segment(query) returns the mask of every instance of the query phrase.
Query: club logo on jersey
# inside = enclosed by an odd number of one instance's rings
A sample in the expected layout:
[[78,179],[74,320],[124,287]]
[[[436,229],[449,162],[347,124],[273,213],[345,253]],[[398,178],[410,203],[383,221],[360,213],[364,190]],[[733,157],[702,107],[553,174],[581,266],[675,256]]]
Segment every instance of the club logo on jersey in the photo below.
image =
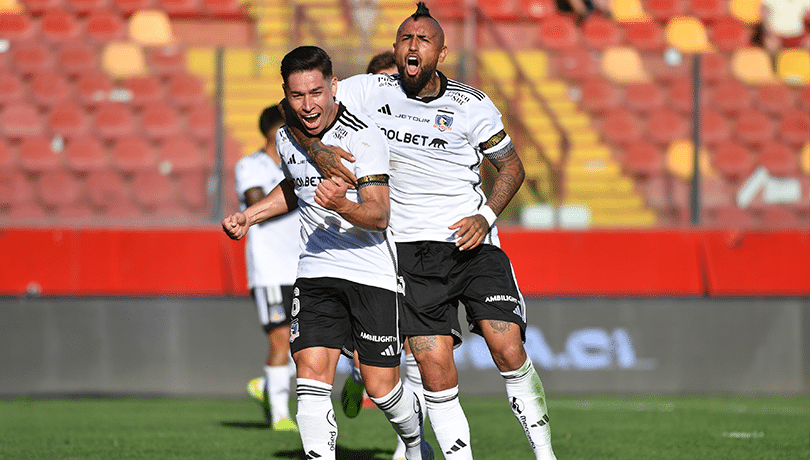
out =
[[441,114],[436,115],[434,127],[439,129],[441,132],[448,131],[452,131],[453,117],[445,114]]
[[345,127],[341,126],[337,126],[334,131],[333,134],[334,137],[339,140],[343,139],[347,134],[348,136],[348,132]]
[[295,339],[299,337],[300,334],[298,321],[297,319],[293,319],[290,326],[290,343],[293,343]]
[[447,141],[443,139],[438,138],[434,138],[429,144],[430,147],[445,149],[446,149]]
[[380,107],[377,111],[380,113],[387,115],[392,115],[392,113],[388,104],[383,105],[385,106]]
[[515,397],[512,397],[510,401],[510,405],[514,412],[521,415],[524,409],[524,405],[523,401]]

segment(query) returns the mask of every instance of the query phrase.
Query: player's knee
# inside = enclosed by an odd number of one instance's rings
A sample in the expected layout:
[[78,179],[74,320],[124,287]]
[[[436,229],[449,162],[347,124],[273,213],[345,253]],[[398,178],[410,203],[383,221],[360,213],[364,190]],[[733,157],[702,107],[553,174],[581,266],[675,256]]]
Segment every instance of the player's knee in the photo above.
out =
[[493,360],[500,371],[503,372],[511,371],[519,368],[526,360],[527,355],[521,342],[508,341],[510,342],[500,342],[490,347],[490,349]]

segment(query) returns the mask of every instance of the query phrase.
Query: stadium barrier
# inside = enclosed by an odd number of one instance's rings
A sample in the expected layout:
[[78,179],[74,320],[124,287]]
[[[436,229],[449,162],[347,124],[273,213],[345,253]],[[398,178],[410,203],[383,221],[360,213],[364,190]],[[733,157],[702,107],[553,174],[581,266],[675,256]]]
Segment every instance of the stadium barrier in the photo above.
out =
[[[500,232],[501,245],[510,257],[523,293],[526,297],[549,296],[563,297],[594,296],[810,296],[810,235],[800,231],[771,231],[741,232],[732,230],[574,231],[532,231],[504,227]],[[0,250],[4,263],[0,264],[0,296],[97,296],[114,295],[137,296],[247,296],[243,243],[228,240],[218,228],[153,229],[11,229],[0,232]]]

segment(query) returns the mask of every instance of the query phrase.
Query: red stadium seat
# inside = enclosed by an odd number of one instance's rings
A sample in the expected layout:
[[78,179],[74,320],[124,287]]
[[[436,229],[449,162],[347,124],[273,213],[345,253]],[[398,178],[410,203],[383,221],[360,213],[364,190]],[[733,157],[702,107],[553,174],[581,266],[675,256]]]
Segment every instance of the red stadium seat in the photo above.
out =
[[602,77],[593,77],[585,80],[582,86],[582,105],[591,112],[602,113],[610,109],[618,107],[621,99],[621,91],[613,83]]
[[15,169],[0,169],[0,206],[4,206],[8,207],[23,203],[28,203],[32,201],[34,196],[26,173]]
[[45,211],[33,198],[32,201],[22,203],[12,206],[8,214],[8,217],[15,219],[40,221],[48,216]]
[[40,174],[36,184],[39,197],[44,204],[49,207],[54,207],[67,206],[76,203],[81,195],[81,187],[76,178],[68,171],[61,169],[55,170],[45,171]]
[[733,205],[732,192],[726,181],[719,177],[705,177],[701,179],[700,190],[700,205],[702,210],[710,211]]
[[731,17],[725,17],[717,19],[713,22],[709,31],[711,42],[721,50],[731,52],[739,48],[748,47],[751,43],[752,30],[739,21]]
[[652,177],[663,175],[665,171],[665,154],[659,147],[645,140],[631,141],[625,149],[623,160],[624,170],[633,176]]
[[763,85],[756,88],[755,92],[756,94],[755,99],[757,107],[770,115],[778,115],[789,108],[796,107],[796,98],[794,93],[789,86],[782,84],[773,84],[771,85]]
[[738,114],[750,108],[752,98],[750,90],[747,86],[735,79],[728,78],[715,84],[711,90],[711,98],[714,106],[726,114]]
[[37,42],[21,42],[13,45],[11,51],[11,63],[17,70],[20,75],[29,76],[36,72],[46,71],[53,68],[53,59],[51,50],[46,44]]
[[177,111],[172,107],[166,104],[158,103],[145,106],[141,115],[141,126],[147,137],[154,140],[163,139],[181,133],[181,119]]
[[701,56],[701,76],[704,82],[714,83],[722,81],[731,77],[728,61],[724,55],[720,53],[712,53]]
[[727,16],[726,4],[727,0],[688,0],[688,8],[691,15],[695,16],[704,22],[710,22],[718,20]]
[[51,10],[64,8],[64,4],[63,0],[26,0],[24,3],[28,13],[35,17],[41,16]]
[[91,124],[90,119],[84,109],[71,101],[67,101],[53,106],[47,116],[48,124],[53,132],[64,137],[74,137],[90,133]]
[[39,25],[30,17],[28,13],[0,13],[0,36],[13,43],[25,42],[29,42],[39,33]]
[[520,11],[524,16],[535,19],[541,19],[549,15],[555,14],[557,10],[556,2],[552,0],[520,0]]
[[119,15],[106,10],[95,10],[87,17],[85,27],[85,34],[91,41],[97,44],[102,44],[117,40],[125,39],[127,32],[126,25]]
[[72,220],[80,220],[94,217],[94,210],[86,203],[80,201],[78,202],[60,206],[56,210],[55,217],[59,219]]
[[36,172],[61,168],[63,163],[61,154],[53,150],[52,146],[51,139],[39,136],[31,136],[23,139],[19,149],[19,163],[21,168],[27,171],[32,171]]
[[131,184],[134,201],[143,206],[150,208],[160,207],[169,204],[173,202],[175,196],[174,185],[170,176],[162,174],[154,169],[140,171],[135,173]]
[[579,81],[589,77],[598,76],[598,61],[592,52],[579,48],[574,48],[562,51],[559,56],[558,65],[560,73],[566,78]]
[[759,164],[767,169],[771,175],[779,177],[790,177],[799,173],[798,156],[795,149],[783,143],[774,141],[775,142],[769,142],[762,146],[759,152]]
[[237,0],[202,0],[202,6],[205,13],[215,18],[227,19],[232,18],[242,18],[247,17],[247,13],[242,7],[241,3]]
[[656,21],[646,21],[642,22],[635,22],[627,23],[625,27],[625,32],[626,42],[641,51],[663,51],[666,46],[666,42],[664,32],[660,24]]
[[810,111],[810,85],[805,85],[801,90],[799,99],[801,108],[807,111]]
[[127,200],[126,185],[121,175],[114,171],[109,169],[102,169],[88,172],[85,180],[85,189],[90,202],[96,206],[103,207],[109,207],[117,203],[125,203]]
[[806,142],[810,141],[810,116],[804,111],[794,108],[787,110],[782,114],[779,125],[779,131],[781,138],[791,145],[798,148]]
[[30,84],[31,94],[35,102],[42,107],[51,107],[57,104],[69,101],[72,95],[70,85],[65,77],[60,73],[53,71],[36,72]]
[[574,48],[579,42],[579,30],[574,22],[569,16],[559,15],[552,15],[543,19],[540,25],[539,32],[539,38],[544,47],[553,50],[561,50]]
[[210,143],[214,137],[216,126],[216,120],[215,111],[213,105],[209,103],[202,103],[192,106],[187,112],[187,120],[188,128],[191,134],[196,140]]
[[93,12],[101,10],[110,10],[111,4],[110,0],[66,0],[70,8],[74,13],[80,16],[86,16]]
[[716,210],[711,213],[707,213],[705,221],[706,225],[717,227],[748,228],[754,228],[759,226],[759,222],[747,210],[738,208],[736,205],[730,205]]
[[184,135],[177,135],[168,137],[161,142],[159,157],[162,165],[164,161],[168,167],[169,164],[172,172],[178,172],[201,169],[206,166],[204,159],[196,143]]
[[765,228],[796,228],[807,227],[808,224],[802,218],[799,212],[789,206],[771,205],[760,210],[762,223]]
[[157,0],[157,4],[159,9],[165,10],[170,17],[197,17],[204,16],[205,12],[200,0]]
[[44,132],[43,125],[41,117],[37,109],[33,106],[23,102],[10,104],[4,107],[0,113],[0,129],[5,136],[9,138],[20,138],[30,136],[41,136]]
[[641,132],[641,121],[633,113],[626,109],[622,108],[616,108],[607,112],[602,120],[602,134],[611,142],[618,145],[625,145],[640,138]]
[[91,136],[78,136],[68,140],[64,153],[67,164],[73,171],[83,172],[101,170],[106,169],[110,167],[110,161],[106,150],[103,144],[97,137]]
[[774,134],[774,126],[770,119],[762,112],[752,109],[747,109],[740,113],[737,117],[735,124],[735,130],[737,138],[743,142],[750,145],[761,145],[772,139]]
[[64,72],[71,77],[75,77],[85,72],[92,71],[99,68],[99,53],[95,48],[84,42],[78,41],[62,44],[57,52],[56,58],[59,65]]
[[694,86],[691,78],[687,77],[683,77],[670,82],[668,86],[668,94],[667,99],[672,108],[683,114],[691,114],[694,110]]
[[120,13],[126,17],[129,17],[137,11],[141,10],[154,8],[156,4],[156,0],[113,0],[114,5]]
[[155,74],[162,77],[168,77],[173,75],[186,73],[186,61],[185,56],[182,50],[176,47],[159,47],[155,48],[151,48],[147,50],[147,59],[148,63]]
[[124,83],[124,87],[131,92],[133,97],[131,102],[136,108],[141,109],[145,106],[163,101],[165,96],[162,82],[155,76],[149,75],[147,76],[133,77],[129,79]]
[[177,183],[180,200],[192,211],[205,211],[208,204],[208,184],[209,174],[206,170],[200,169],[183,172],[178,176]]
[[660,212],[671,214],[676,213],[684,217],[688,216],[689,191],[686,185],[680,180],[665,175],[663,176],[655,176],[643,182],[642,190],[647,204],[652,208]]
[[681,0],[646,0],[646,9],[654,18],[660,21],[665,22],[676,16],[681,16],[685,14],[684,2]]
[[700,117],[701,143],[712,146],[729,139],[731,135],[731,129],[727,117],[720,112],[709,108],[705,108],[701,110]]
[[14,149],[4,140],[0,140],[0,171],[10,169],[16,165],[16,153]]
[[713,164],[717,170],[730,179],[735,180],[742,180],[750,176],[756,165],[755,159],[751,151],[744,145],[733,140],[729,140],[718,144],[713,150],[712,159]]
[[105,216],[106,217],[114,219],[130,220],[136,218],[142,217],[143,215],[142,211],[135,204],[128,201],[120,201],[111,203],[106,207]]
[[81,25],[75,16],[66,10],[56,9],[46,11],[41,20],[41,35],[48,41],[54,43],[73,41],[77,40],[81,36],[82,30]]
[[25,100],[25,89],[23,83],[19,77],[14,73],[6,71],[0,71],[0,108],[7,105],[21,102]]
[[99,105],[93,116],[96,131],[102,138],[109,139],[133,135],[137,132],[135,121],[129,106],[124,104],[107,102]]
[[692,74],[692,59],[683,59],[674,65],[666,60],[662,53],[650,53],[643,55],[643,65],[657,81],[667,83],[684,78],[690,78]]
[[155,169],[157,164],[157,156],[155,151],[147,140],[139,136],[127,136],[116,140],[113,146],[112,155],[113,162],[118,170],[129,173],[138,170]]
[[[514,21],[520,18],[521,14],[518,2],[514,1],[490,0],[479,0],[477,3],[480,10],[484,15],[486,19],[496,21]],[[208,0],[203,0],[207,2]]]
[[684,116],[673,110],[665,107],[651,111],[647,120],[646,135],[651,141],[660,145],[665,145],[678,140],[683,139],[688,137],[690,133],[690,125]]
[[628,107],[633,110],[640,113],[647,113],[663,106],[665,101],[664,93],[662,89],[657,83],[650,82],[648,83],[639,83],[627,85],[625,91],[625,101]]
[[109,99],[110,92],[114,90],[115,86],[111,79],[105,74],[99,70],[83,73],[79,75],[76,84],[76,90],[78,101],[89,107],[95,106]]
[[170,77],[168,84],[168,92],[173,103],[179,107],[186,108],[205,101],[207,97],[202,81],[198,77],[188,74],[175,74]]
[[585,44],[592,48],[601,50],[609,46],[619,45],[623,40],[622,33],[614,21],[599,14],[590,14],[587,18],[582,26],[583,40]]

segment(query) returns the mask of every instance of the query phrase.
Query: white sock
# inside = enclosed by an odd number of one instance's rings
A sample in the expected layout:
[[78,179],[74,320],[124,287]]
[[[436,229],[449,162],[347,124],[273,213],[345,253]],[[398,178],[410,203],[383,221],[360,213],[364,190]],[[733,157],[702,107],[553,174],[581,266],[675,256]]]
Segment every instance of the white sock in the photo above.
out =
[[272,417],[272,422],[275,423],[282,419],[290,417],[289,409],[290,375],[287,365],[281,366],[265,366],[265,373],[267,381],[268,396]]
[[458,399],[458,386],[438,392],[424,390],[424,394],[428,415],[435,434],[446,460],[472,460],[472,454],[470,444],[470,435],[469,424]]
[[534,452],[537,460],[557,460],[552,449],[548,414],[543,385],[528,356],[523,365],[517,370],[501,373],[505,380],[506,391],[513,413],[523,428],[530,445]]
[[317,458],[321,460],[334,460],[338,430],[331,398],[332,385],[310,379],[298,378],[297,383],[298,409],[296,417],[305,454],[305,458]]
[[371,398],[374,403],[383,411],[406,447],[406,457],[410,460],[421,460],[421,439],[421,407],[413,393],[409,391],[405,391],[401,382],[397,382],[396,386],[386,395],[381,398]]
[[[423,425],[427,410],[424,396],[421,377],[416,360],[412,354],[405,354],[405,377],[403,384],[405,391],[413,392],[419,401],[422,409],[423,421]],[[405,458],[405,450],[406,446],[402,440],[398,438],[397,446],[394,452],[393,459]]]

